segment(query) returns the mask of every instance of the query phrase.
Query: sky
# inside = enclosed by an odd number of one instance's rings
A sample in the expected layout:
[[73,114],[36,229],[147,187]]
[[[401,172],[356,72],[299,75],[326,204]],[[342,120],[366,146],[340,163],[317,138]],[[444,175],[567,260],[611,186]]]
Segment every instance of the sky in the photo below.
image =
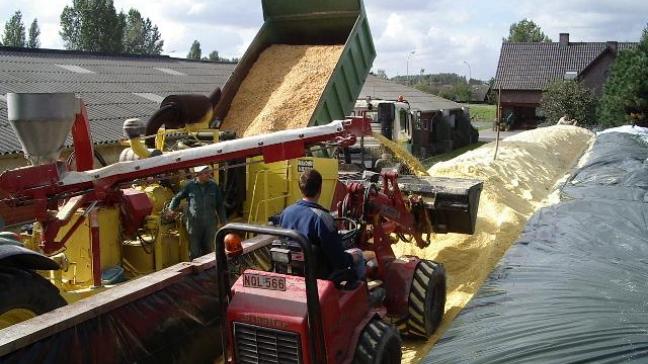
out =
[[[384,69],[389,76],[424,73],[456,73],[462,76],[485,80],[495,76],[502,40],[508,34],[510,25],[525,18],[533,20],[552,40],[557,41],[561,32],[570,33],[570,41],[637,41],[648,21],[648,0],[545,0],[541,1],[521,0],[439,0],[435,1],[417,0],[364,0],[377,53],[372,70]],[[133,6],[158,26],[164,40],[164,54],[176,57],[185,57],[193,40],[199,40],[204,56],[217,49],[222,57],[241,57],[262,23],[261,0],[113,0],[117,9],[126,12]],[[0,0],[0,25],[5,23],[16,10],[21,10],[27,29],[34,18],[38,18],[41,31],[41,48],[65,48],[58,33],[60,14],[65,5],[71,4],[73,0]]]

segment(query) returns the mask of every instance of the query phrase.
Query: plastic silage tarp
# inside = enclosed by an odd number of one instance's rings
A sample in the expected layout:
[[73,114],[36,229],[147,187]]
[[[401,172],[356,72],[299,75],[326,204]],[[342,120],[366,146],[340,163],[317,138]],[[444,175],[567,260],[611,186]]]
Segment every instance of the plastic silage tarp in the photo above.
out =
[[468,304],[497,263],[519,236],[528,220],[539,208],[547,205],[552,198],[555,186],[575,165],[594,139],[594,135],[588,130],[572,126],[554,126],[524,132],[507,138],[500,142],[497,156],[494,160],[495,143],[489,143],[446,162],[436,164],[427,171],[433,176],[478,179],[484,182],[479,205],[474,235],[448,234],[435,234],[430,245],[422,250],[412,243],[400,242],[393,247],[397,255],[413,255],[443,263],[447,276],[447,296],[443,320],[437,332],[427,341],[415,340],[405,340],[402,360],[406,363],[417,363],[423,358],[452,323],[457,314]]
[[573,175],[563,189],[563,197],[580,198],[602,198],[622,200],[648,201],[644,196],[648,188],[648,142],[648,128],[645,134],[637,134],[622,132],[605,132],[598,135],[594,147],[585,157],[585,162]]
[[443,337],[424,359],[424,363],[505,363],[648,362],[648,236],[648,205],[645,197],[648,192],[648,165],[644,162],[648,156],[648,135],[633,129],[631,133],[621,130],[599,134],[592,148],[562,190],[562,202],[542,209],[531,218],[519,240],[507,253],[470,303],[456,319]]

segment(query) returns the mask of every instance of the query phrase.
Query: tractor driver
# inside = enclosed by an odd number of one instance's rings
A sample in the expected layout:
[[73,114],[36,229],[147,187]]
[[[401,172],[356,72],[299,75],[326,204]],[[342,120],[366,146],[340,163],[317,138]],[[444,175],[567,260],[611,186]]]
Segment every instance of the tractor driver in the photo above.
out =
[[[281,227],[296,231],[309,240],[311,244],[318,246],[325,259],[323,259],[327,266],[327,271],[336,274],[351,270],[356,279],[364,279],[365,261],[375,258],[374,252],[363,252],[358,249],[345,251],[334,220],[328,210],[318,204],[322,186],[322,176],[317,170],[311,169],[301,175],[299,181],[299,187],[303,195],[303,199],[288,207],[280,214],[279,223]],[[317,277],[321,279],[330,277]]]
[[202,166],[194,168],[196,175],[195,179],[186,184],[179,193],[174,196],[169,205],[167,212],[167,218],[175,218],[176,212],[182,199],[187,199],[188,203],[186,223],[186,228],[189,236],[190,254],[190,259],[194,259],[214,251],[213,239],[217,228],[217,221],[221,224],[225,224],[227,218],[224,205],[224,200],[219,187],[211,177],[212,169],[208,166]]

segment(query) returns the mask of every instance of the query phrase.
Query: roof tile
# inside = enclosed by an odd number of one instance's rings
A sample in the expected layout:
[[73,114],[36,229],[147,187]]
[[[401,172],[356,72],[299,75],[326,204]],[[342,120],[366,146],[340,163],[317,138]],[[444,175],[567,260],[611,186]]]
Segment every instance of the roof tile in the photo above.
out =
[[[83,99],[86,104],[91,123],[91,133],[95,143],[104,143],[113,142],[122,138],[122,124],[125,119],[136,117],[147,119],[155,112],[159,104],[133,95],[133,93],[150,93],[164,97],[177,92],[208,94],[217,87],[222,87],[234,69],[235,64],[199,62],[163,57],[140,57],[95,55],[86,53],[41,50],[19,50],[0,47],[0,94],[4,95],[8,92],[74,92]],[[20,150],[20,145],[7,120],[6,103],[0,100],[0,154],[14,153]],[[160,71],[160,69],[170,69],[186,76],[173,75]],[[93,73],[76,73],[69,69],[90,69]],[[67,66],[62,69],[59,65]]]
[[[565,46],[558,42],[546,43],[529,43],[503,42],[497,70],[495,87],[510,90],[544,90],[551,82],[563,79],[566,71],[575,71],[580,74],[587,66],[608,49],[606,42],[570,43]],[[634,47],[638,43],[626,42],[618,42],[618,49],[622,50]]]

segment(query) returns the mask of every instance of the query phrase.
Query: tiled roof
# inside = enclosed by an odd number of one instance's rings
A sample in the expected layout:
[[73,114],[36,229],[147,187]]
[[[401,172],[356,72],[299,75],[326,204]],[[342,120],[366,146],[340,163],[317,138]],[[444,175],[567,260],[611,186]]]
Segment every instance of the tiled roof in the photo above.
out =
[[375,75],[369,75],[365,82],[358,99],[366,98],[368,95],[375,99],[395,100],[402,95],[410,104],[412,108],[424,111],[431,111],[445,109],[457,109],[463,106],[457,103],[432,94],[425,93],[416,89],[374,76]]
[[[569,43],[563,46],[559,42],[547,43],[527,43],[505,42],[502,45],[496,77],[495,87],[507,90],[544,90],[551,82],[564,79],[565,73],[569,71],[580,73],[604,52],[609,51],[607,42]],[[618,49],[622,50],[634,47],[638,43],[624,42],[618,42]]]
[[[112,143],[122,138],[122,124],[125,119],[136,117],[146,120],[157,110],[161,99],[171,94],[194,93],[209,95],[217,86],[222,87],[233,70],[235,64],[191,61],[166,57],[117,56],[50,50],[24,50],[0,47],[0,96],[9,92],[74,92],[83,99],[87,107],[91,124],[91,133],[95,143]],[[20,145],[7,119],[6,100],[0,97],[0,154],[12,153],[21,150]]]

